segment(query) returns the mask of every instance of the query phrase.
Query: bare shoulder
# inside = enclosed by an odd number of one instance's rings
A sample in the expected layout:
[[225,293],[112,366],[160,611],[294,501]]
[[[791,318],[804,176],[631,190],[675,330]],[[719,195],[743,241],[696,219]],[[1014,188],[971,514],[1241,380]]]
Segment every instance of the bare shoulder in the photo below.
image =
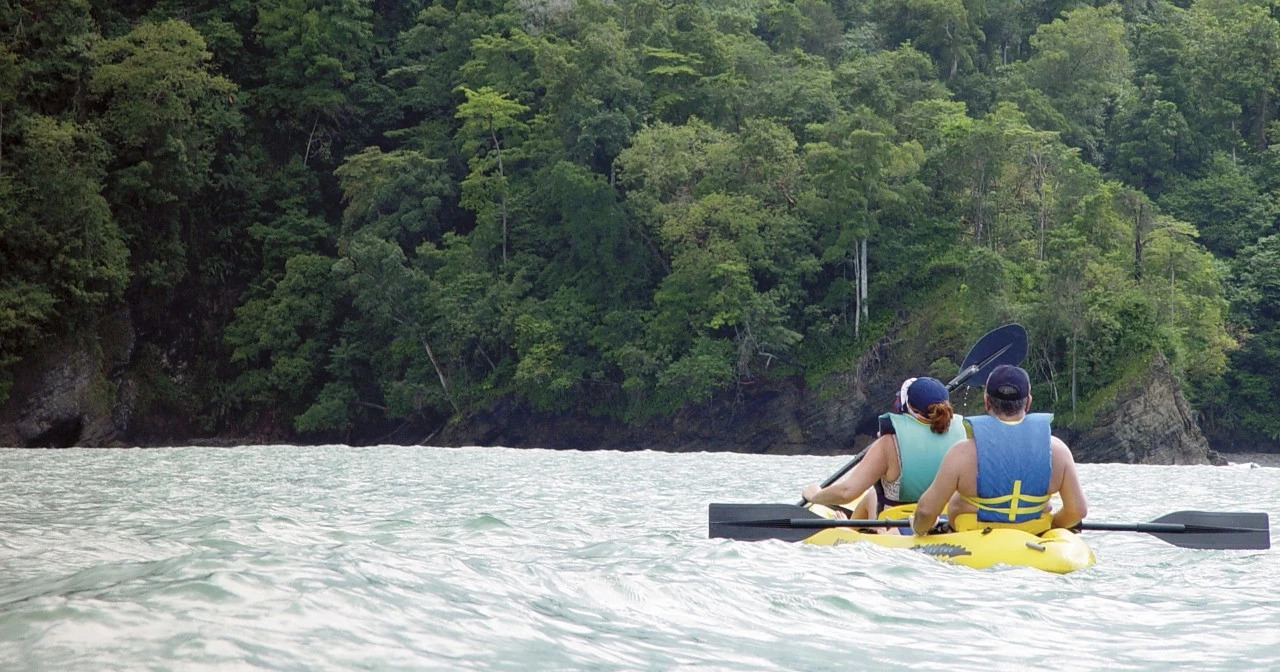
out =
[[949,448],[944,459],[951,461],[974,461],[976,458],[976,448],[973,439],[966,438],[956,442]]
[[896,446],[896,435],[892,434],[883,434],[874,440],[868,447],[869,450],[878,450]]
[[1065,442],[1055,436],[1051,436],[1051,453],[1052,461],[1057,464],[1074,463],[1073,455],[1070,449]]

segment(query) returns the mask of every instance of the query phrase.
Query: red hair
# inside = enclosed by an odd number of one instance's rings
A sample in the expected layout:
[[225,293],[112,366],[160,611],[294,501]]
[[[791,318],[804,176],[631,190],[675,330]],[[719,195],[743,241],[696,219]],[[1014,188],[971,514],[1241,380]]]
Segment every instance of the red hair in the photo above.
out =
[[931,431],[937,434],[944,434],[948,431],[954,412],[950,402],[940,402],[929,405],[925,419],[930,423]]

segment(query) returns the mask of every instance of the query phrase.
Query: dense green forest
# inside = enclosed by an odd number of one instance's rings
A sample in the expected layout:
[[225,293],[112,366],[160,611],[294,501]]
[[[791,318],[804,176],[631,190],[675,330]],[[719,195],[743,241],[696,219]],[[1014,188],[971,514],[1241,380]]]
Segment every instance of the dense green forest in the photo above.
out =
[[1012,319],[1031,330],[1037,398],[1075,418],[1155,347],[1168,357],[1207,429],[1278,441],[1280,418],[1269,407],[1280,395],[1280,151],[1269,142],[1280,135],[1280,3],[1258,0],[1078,2],[1067,0],[511,0],[507,1],[235,0],[0,0],[0,399],[10,393],[14,368],[51,341],[90,337],[101,318],[128,305],[140,346],[130,366],[148,384],[147,403],[188,413],[211,433],[279,425],[317,439],[404,426],[431,428],[507,397],[544,409],[640,420],[726,395],[775,376],[819,377],[843,369],[904,315],[931,310],[935,327],[970,336]]

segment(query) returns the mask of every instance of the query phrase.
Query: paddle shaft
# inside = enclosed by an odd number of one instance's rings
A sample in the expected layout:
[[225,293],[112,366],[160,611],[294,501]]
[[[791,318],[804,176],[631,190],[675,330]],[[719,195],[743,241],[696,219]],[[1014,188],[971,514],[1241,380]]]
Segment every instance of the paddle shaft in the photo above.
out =
[[821,529],[846,527],[857,528],[883,528],[910,527],[912,521],[905,519],[882,520],[876,519],[821,519],[801,518],[799,519],[776,519],[738,522],[732,524],[765,527],[776,527],[810,529]]
[[[1113,531],[1146,533],[1181,548],[1235,550],[1265,550],[1270,548],[1270,522],[1268,514],[1261,512],[1223,512],[1177,511],[1148,522],[1122,523],[1083,521],[1076,529],[1087,531]],[[708,538],[729,538],[747,541],[772,539],[795,542],[801,541],[813,535],[815,530],[846,527],[864,528],[906,527],[910,524],[908,520],[827,519],[802,506],[786,504],[749,504],[711,503],[708,508]]]
[[[735,521],[729,524],[743,526],[796,528],[809,529],[881,527],[887,528],[898,527],[909,527],[912,521],[905,519],[884,520],[870,519],[780,518],[743,521]],[[1180,533],[1258,533],[1258,529],[1252,528],[1160,523],[1114,523],[1082,521],[1076,529],[1091,531],[1120,531],[1175,534]]]
[[1258,533],[1259,529],[1255,528],[1166,523],[1112,523],[1083,521],[1076,527],[1081,530],[1092,531],[1124,531],[1150,533]]
[[[1005,353],[1012,347],[1014,343],[1009,343],[979,363],[971,365],[962,370],[956,377],[946,384],[947,391],[952,392],[984,367]],[[864,448],[842,467],[821,483],[821,487],[825,488],[831,485],[841,478],[864,458],[867,450]],[[802,506],[806,504],[806,500],[802,498],[797,505]]]

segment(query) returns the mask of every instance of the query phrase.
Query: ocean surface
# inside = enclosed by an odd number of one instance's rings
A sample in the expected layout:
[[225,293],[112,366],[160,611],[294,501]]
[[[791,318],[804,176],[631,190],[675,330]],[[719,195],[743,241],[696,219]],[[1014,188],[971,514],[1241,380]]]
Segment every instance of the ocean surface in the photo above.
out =
[[[753,543],[706,538],[708,502],[794,503],[804,483],[825,478],[848,457],[592,452],[474,448],[275,447],[0,451],[0,670],[626,670],[1009,670],[1036,667],[1073,670],[1280,670],[1280,551],[1187,550],[1137,532],[1088,532],[1098,565],[1065,577],[1025,568],[971,569],[944,564],[922,554],[861,544],[821,547],[772,541]],[[1177,510],[1267,511],[1280,522],[1280,469],[1250,461],[1226,467],[1080,466],[1094,521],[1143,522]]]

